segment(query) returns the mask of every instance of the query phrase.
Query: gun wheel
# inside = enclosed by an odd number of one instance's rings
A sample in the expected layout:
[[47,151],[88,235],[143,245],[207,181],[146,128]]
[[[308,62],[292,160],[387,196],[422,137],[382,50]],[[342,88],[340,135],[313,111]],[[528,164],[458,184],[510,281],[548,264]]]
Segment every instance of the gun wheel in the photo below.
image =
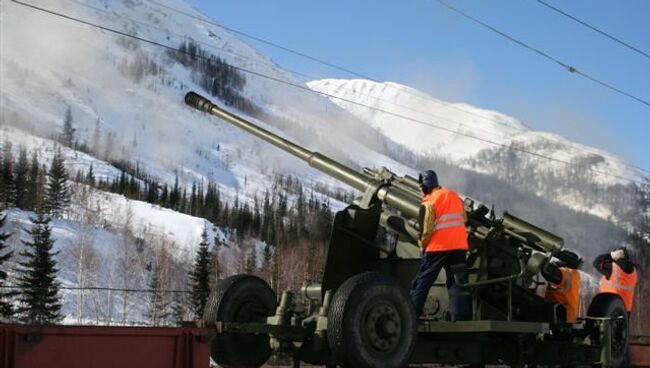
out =
[[328,342],[336,361],[346,367],[401,367],[407,364],[415,344],[417,320],[414,311],[407,294],[391,277],[373,272],[368,272],[354,276],[341,285],[334,295],[328,314]]
[[[275,294],[268,284],[263,280],[257,277],[249,275],[237,275],[229,277],[218,283],[210,295],[206,304],[203,319],[206,323],[223,322],[254,323],[266,323],[266,318],[275,312],[277,302]],[[268,334],[258,334],[230,333],[218,333],[212,343],[211,352],[212,359],[222,367],[260,367],[271,357],[270,339]]]
[[612,367],[628,367],[628,350],[629,336],[628,315],[623,302],[621,298],[612,294],[601,294],[596,296],[589,308],[588,315],[592,317],[606,317],[611,318],[611,330],[612,334],[610,342],[611,346]]

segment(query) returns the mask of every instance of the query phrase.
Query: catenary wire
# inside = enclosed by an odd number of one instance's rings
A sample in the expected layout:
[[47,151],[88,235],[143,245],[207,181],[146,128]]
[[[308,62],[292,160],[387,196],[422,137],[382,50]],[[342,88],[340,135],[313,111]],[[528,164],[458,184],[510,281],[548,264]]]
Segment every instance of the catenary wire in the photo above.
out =
[[551,61],[559,65],[563,68],[572,73],[582,76],[582,77],[636,101],[650,107],[650,102],[625,91],[611,84],[579,70],[576,68],[554,57],[547,53],[524,42],[504,32],[457,8],[442,0],[432,0],[434,1],[479,25],[509,40],[514,43],[535,53],[546,59]]
[[[190,39],[188,35],[173,32],[168,30],[145,22],[138,21],[128,17],[121,15],[90,5],[78,0],[67,0],[119,20],[127,20],[136,24],[144,26],[168,34],[173,35],[181,39]],[[368,93],[360,92],[355,93],[365,96],[375,100],[384,102],[405,109],[418,113],[431,116],[430,112],[417,109],[388,100]],[[192,41],[205,47],[213,49],[217,51],[226,53],[240,59],[251,61],[253,60],[241,54],[214,45],[209,43],[196,40]],[[506,134],[501,134],[491,131],[470,126],[450,119],[437,116],[432,117],[448,121],[461,127],[465,127],[473,130],[477,130],[490,135],[496,138],[507,139]],[[307,79],[315,79],[315,77],[307,74],[302,73],[292,69],[283,69]],[[352,90],[348,87],[343,88],[347,90]],[[408,90],[399,90],[410,93]],[[503,124],[496,123],[502,126]],[[477,114],[475,116],[481,116]],[[392,87],[396,89],[397,87]]]
[[579,19],[572,15],[542,0],[537,0],[537,2],[558,13],[588,28],[628,48],[650,59],[650,55],[642,50],[614,36],[607,32],[603,31],[588,23]]
[[102,287],[97,287],[93,286],[83,287],[54,286],[31,286],[9,285],[0,285],[0,288],[9,289],[15,289],[24,290],[28,289],[39,290],[44,290],[53,289],[79,291],[85,290],[94,291],[103,291],[122,292],[145,293],[191,293],[191,290],[173,289],[161,289],[157,290],[151,289],[122,288]]
[[[151,3],[155,4],[163,8],[205,23],[211,25],[264,44],[307,59],[315,62],[360,78],[369,80],[378,83],[382,83],[381,81],[366,74],[358,72],[323,59],[315,57],[298,50],[284,46],[278,43],[235,29],[231,27],[225,26],[213,21],[164,4],[154,0],[146,0]],[[388,84],[386,84],[387,87],[426,101],[432,102],[476,117],[496,124],[500,126],[504,126],[501,122],[484,116],[462,108],[453,104],[435,99],[430,97],[426,97]]]
[[[169,6],[153,0],[147,0],[152,3],[166,9],[205,23],[219,27],[227,31],[241,35],[307,58],[369,80],[379,83],[382,83],[361,73],[355,72],[332,63],[316,58],[267,40],[224,26],[212,21]],[[451,119],[439,116],[407,106],[369,94],[361,92],[357,93],[373,99],[382,101],[415,112],[431,116],[440,120],[448,121],[461,127],[466,127],[475,131],[478,130],[498,138],[507,139],[507,136],[475,127],[471,127],[467,125]],[[80,5],[122,20],[126,20],[184,39],[190,38],[186,35],[177,33],[143,22],[132,19],[85,3],[78,0],[69,0]],[[498,121],[472,112],[461,108],[452,104],[437,100],[430,97],[425,97],[391,85],[383,84],[386,86],[421,99],[427,101],[433,102],[480,118],[491,122],[503,128],[505,126]],[[544,137],[544,140],[555,142],[564,146],[570,150],[577,152],[596,154],[600,154],[599,152],[575,147],[552,137]],[[221,52],[225,52],[241,59],[251,60],[245,56],[204,42],[193,40],[204,46],[217,50]],[[315,77],[290,69],[284,69],[290,72],[305,78],[310,78],[314,79]],[[650,171],[629,163],[623,163],[624,166],[633,168],[650,174]],[[567,153],[561,152],[562,156],[569,159],[572,157]],[[524,129],[518,129],[514,127],[508,126],[508,128],[521,132]]]
[[[204,17],[199,16],[190,13],[162,3],[156,0],[146,0],[163,8],[202,22],[214,26],[250,39],[307,59],[315,62],[349,74],[378,83],[383,83],[375,78],[339,65],[339,64],[324,60],[310,55],[298,50],[284,46],[280,44],[261,37],[226,26],[220,24]],[[504,126],[502,122],[473,112],[451,103],[444,102],[430,97],[426,97],[388,84],[383,85],[420,99],[438,104],[476,117],[490,122],[500,127]],[[600,155],[598,151],[583,149],[568,145],[563,141],[549,137],[544,137],[545,140],[552,141],[564,145],[573,151]],[[636,169],[649,174],[650,170],[641,167],[630,163],[623,163],[624,166]],[[395,105],[419,112],[423,112],[417,110],[388,101]],[[525,129],[508,126],[508,128],[520,132]],[[591,80],[591,76],[585,75],[581,72],[577,73],[582,75],[586,78]],[[299,72],[291,71],[302,76],[307,76]],[[482,130],[494,136],[495,133]],[[596,83],[603,84],[598,80],[593,80]],[[464,127],[464,124],[454,122],[460,125]]]
[[[461,132],[425,121],[355,101],[328,93],[313,90],[306,86],[294,83],[272,76],[259,72],[237,66],[231,66],[236,70],[265,79],[306,91],[339,100],[370,109],[422,125],[431,127],[454,134],[464,136],[468,138],[530,155],[538,158],[556,162],[571,166],[571,162],[524,149],[515,145],[506,144],[488,139]],[[188,53],[180,50],[175,47],[127,33],[123,31],[117,30],[68,15],[17,0],[10,0],[14,3],[39,11],[53,15],[112,33],[133,39],[179,53],[189,55]],[[608,172],[591,168],[585,170],[595,173],[617,178],[631,182],[641,184],[637,179],[615,174]],[[210,58],[194,55],[198,58],[207,60]]]
[[[237,66],[231,66],[236,70],[300,89],[367,108],[423,125],[431,127],[494,145],[524,153],[540,158],[561,163],[572,166],[571,162],[524,149],[519,147],[494,141],[480,137],[464,133],[407,116],[382,109],[327,93],[323,92],[315,91],[305,86],[297,84],[258,72]],[[17,0],[11,0],[12,2],[37,10],[109,32],[141,41],[142,42],[157,46],[176,52],[189,55],[187,52],[183,52],[172,46],[166,45],[156,41],[150,40],[118,30],[90,22],[64,14],[30,4]],[[600,170],[589,168],[588,171],[637,183],[636,179],[614,174]],[[198,58],[207,59],[207,57],[197,56]]]

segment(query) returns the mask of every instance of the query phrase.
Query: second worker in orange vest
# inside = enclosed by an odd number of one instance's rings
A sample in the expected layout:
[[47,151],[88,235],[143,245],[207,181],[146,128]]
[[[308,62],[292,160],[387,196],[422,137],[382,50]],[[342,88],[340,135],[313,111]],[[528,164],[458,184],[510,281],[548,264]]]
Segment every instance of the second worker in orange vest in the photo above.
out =
[[582,264],[582,260],[574,253],[576,258],[580,260],[574,268],[563,262],[557,262],[552,265],[555,267],[550,267],[541,274],[549,281],[545,291],[544,299],[549,302],[561,304],[565,305],[567,310],[566,323],[575,323],[577,320],[580,301],[581,276],[578,268]]
[[621,247],[609,253],[598,256],[593,263],[594,267],[603,275],[601,279],[599,292],[615,294],[620,296],[628,313],[632,312],[636,284],[638,280],[636,268],[634,264],[630,259],[627,252],[627,248]]
[[[421,315],[429,291],[443,268],[446,274],[446,285],[449,291],[449,316],[451,320],[463,320],[471,318],[471,302],[456,283],[452,266],[465,263],[468,247],[467,230],[465,226],[466,218],[463,203],[457,193],[439,185],[436,173],[432,169],[420,174],[420,185],[423,195],[420,215],[421,235],[418,243],[423,250],[422,262],[419,271],[412,283],[410,295],[418,316]],[[466,275],[459,275],[460,282],[466,282]]]

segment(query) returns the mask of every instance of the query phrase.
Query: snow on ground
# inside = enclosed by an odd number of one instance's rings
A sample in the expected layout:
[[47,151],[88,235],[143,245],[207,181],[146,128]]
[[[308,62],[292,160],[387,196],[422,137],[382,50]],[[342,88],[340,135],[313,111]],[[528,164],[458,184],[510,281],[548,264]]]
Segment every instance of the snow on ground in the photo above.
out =
[[3,149],[7,143],[11,144],[12,154],[15,160],[18,157],[20,150],[25,149],[30,161],[34,152],[39,162],[44,165],[49,165],[57,151],[61,152],[67,170],[70,176],[74,176],[76,172],[80,171],[87,172],[92,164],[94,175],[97,180],[111,180],[119,176],[120,170],[108,163],[92,156],[69,148],[59,144],[52,140],[41,138],[11,126],[0,124],[0,149]]
[[212,241],[216,236],[223,244],[227,244],[227,239],[223,231],[204,219],[184,214],[142,201],[130,200],[121,195],[93,190],[90,201],[95,208],[102,212],[100,217],[114,228],[123,228],[128,225],[134,234],[146,234],[163,236],[171,241],[171,248],[180,259],[192,257],[200,241],[201,234],[205,228],[208,232],[208,238]]
[[[146,265],[155,262],[157,250],[163,246],[174,255],[174,263],[188,268],[178,272],[186,273],[198,247],[201,233],[205,227],[211,242],[216,236],[224,246],[219,254],[220,261],[228,269],[236,266],[237,248],[231,247],[224,231],[207,223],[204,219],[193,217],[138,201],[128,200],[122,196],[93,190],[87,204],[91,204],[87,211],[100,211],[97,217],[99,223],[89,222],[89,216],[85,216],[85,222],[71,219],[52,219],[51,223],[58,270],[58,280],[63,288],[80,286],[79,257],[81,246],[87,254],[93,253],[92,269],[85,277],[85,286],[119,288],[124,286],[123,271],[128,273],[128,287],[135,289],[148,289],[151,269]],[[15,283],[15,262],[19,260],[19,255],[24,246],[22,242],[30,240],[30,236],[26,231],[31,229],[31,218],[37,216],[32,212],[13,209],[7,211],[7,224],[3,230],[13,234],[7,242],[16,256],[8,263],[9,281]],[[122,294],[116,291],[113,296],[106,291],[87,291],[84,296],[88,299],[81,321],[99,323],[106,323],[108,311],[105,306],[112,303],[116,309],[112,318],[122,318],[117,311],[122,301]],[[130,293],[127,297],[128,309],[127,323],[142,323],[145,319],[149,293]],[[65,323],[79,323],[79,296],[82,291],[62,289],[61,293],[63,300],[63,313],[66,317]],[[261,253],[264,243],[258,241],[254,244]],[[145,248],[138,251],[138,239],[142,239]],[[77,209],[74,217],[83,216],[84,211]],[[124,257],[125,248],[129,255],[127,261]],[[184,289],[186,285],[178,287]]]

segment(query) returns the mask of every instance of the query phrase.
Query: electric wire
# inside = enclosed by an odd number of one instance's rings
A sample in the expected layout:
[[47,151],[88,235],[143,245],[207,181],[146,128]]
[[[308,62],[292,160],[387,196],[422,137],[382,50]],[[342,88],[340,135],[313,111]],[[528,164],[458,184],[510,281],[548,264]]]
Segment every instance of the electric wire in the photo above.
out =
[[[208,19],[184,11],[167,5],[154,0],[146,0],[149,2],[166,9],[191,18],[207,24],[215,26],[230,32],[267,45],[304,58],[339,71],[364,79],[379,83],[383,83],[378,79],[363,73],[358,72],[323,59],[315,57],[298,50],[284,46],[278,43],[223,25]],[[451,103],[424,96],[387,84],[384,86],[423,100],[435,103],[442,106],[462,112],[493,123],[500,126],[504,126],[501,122],[484,116],[462,108]]]
[[[477,130],[497,138],[505,139],[509,138],[505,134],[501,134],[491,131],[470,126],[451,119],[431,114],[430,112],[403,105],[390,100],[373,95],[368,93],[355,91],[358,94],[379,101],[386,103],[414,112],[430,116],[456,124],[460,127],[465,127],[473,130]],[[173,35],[184,40],[191,39],[188,35],[173,32],[168,30],[145,22],[137,21],[132,18],[121,15],[90,5],[78,0],[67,0],[122,21],[126,20],[149,28],[157,30],[163,33]],[[253,60],[241,54],[201,41],[192,39],[193,42],[203,46],[217,51],[226,53],[234,57],[249,61]],[[302,73],[292,69],[283,69],[297,75],[310,79],[315,79],[315,77],[307,74]],[[347,90],[352,90],[348,87],[343,88]],[[400,89],[400,91],[409,92],[405,90]]]
[[[283,50],[295,54],[348,73],[379,83],[381,82],[368,76],[337,65],[278,44],[219,24],[215,22],[166,5],[154,0],[147,0],[152,3],[166,9],[205,23],[219,27],[227,31],[235,33]],[[478,128],[469,126],[451,119],[439,116],[382,98],[362,92],[355,93],[415,112],[427,115],[456,124],[460,127],[466,127],[474,131],[478,130],[490,135],[506,140],[509,136]],[[177,33],[143,22],[96,7],[77,0],[69,0],[80,5],[122,20],[128,20],[136,24],[155,29],[167,34],[171,34],[183,39],[191,38],[186,35]],[[381,84],[409,95],[472,115],[491,122],[500,127],[505,126],[498,121],[461,108],[449,103],[421,95],[387,84]],[[246,60],[252,60],[247,57],[229,50],[204,42],[193,40],[194,42],[221,52]],[[574,146],[568,145],[564,142],[550,137],[544,137],[545,140],[555,142],[575,152],[579,152],[600,155],[600,152],[584,149],[580,149]],[[293,70],[284,68],[289,72],[307,78],[315,79],[316,77]],[[624,166],[636,169],[650,174],[650,171],[629,163],[623,163]],[[521,132],[528,131],[524,129],[508,126],[508,128]],[[562,156],[569,159],[572,157],[567,153],[561,152]]]
[[650,54],[649,54],[630,44],[614,36],[607,32],[601,30],[593,26],[586,22],[581,20],[562,10],[542,0],[537,0],[537,2],[558,13],[588,28],[628,48],[650,59]]
[[92,291],[101,291],[122,292],[145,293],[190,293],[193,291],[178,289],[160,289],[156,290],[152,289],[123,288],[103,287],[97,287],[93,286],[83,287],[55,286],[31,286],[9,285],[0,285],[0,288],[4,289],[33,290],[46,290],[55,289],[62,290],[83,291],[87,290]]
[[[67,0],[82,6],[93,10],[122,21],[127,20],[136,24],[157,30],[163,33],[173,35],[184,40],[192,38],[189,36],[171,31],[167,29],[144,22],[90,5],[78,0]],[[421,114],[430,115],[430,112],[403,105],[390,100],[367,93],[355,91],[357,94],[368,97],[372,99],[386,103]],[[234,57],[250,61],[255,61],[246,56],[203,41],[192,39],[193,42],[216,51],[226,53]],[[456,124],[460,127],[466,127],[473,130],[477,130],[495,137],[503,139],[509,138],[505,134],[501,134],[491,131],[467,125],[447,118],[437,117],[438,118]],[[425,98],[409,91],[392,86],[386,84],[386,86],[417,97],[430,101],[443,104],[445,102]],[[296,71],[295,69],[283,68],[285,70],[293,74],[306,78],[306,80],[315,80],[315,76]],[[480,115],[464,110],[459,110],[493,122],[503,127],[504,125],[496,121]],[[348,87],[343,88],[347,90],[352,90]],[[156,1],[151,0],[151,2],[158,4]],[[522,129],[517,131],[526,131]],[[165,6],[167,8],[174,9],[169,7]],[[374,82],[381,83],[379,81]]]
[[600,85],[604,87],[650,107],[650,101],[643,99],[625,91],[611,84],[582,71],[554,57],[547,53],[524,42],[504,32],[457,8],[442,0],[433,0],[452,11],[472,21],[520,46],[529,50],[552,62],[556,63],[569,72],[582,76],[582,77]]
[[[343,101],[387,114],[420,124],[490,144],[528,154],[532,156],[572,166],[571,162],[524,149],[513,145],[507,144],[460,132],[424,121],[358,102],[327,93],[313,90],[305,86],[297,84],[258,72],[237,66],[231,66],[236,70],[300,89],[313,93],[319,94],[327,97]],[[166,45],[156,41],[150,40],[115,29],[90,22],[61,13],[40,7],[17,0],[11,0],[12,2],[37,10],[109,32],[141,41],[142,42],[157,46],[179,53],[189,55],[189,53],[180,50],[172,46]],[[600,170],[589,168],[588,171],[637,183],[636,179],[614,174]],[[210,58],[195,55],[196,57],[207,60]]]
[[[163,8],[202,22],[259,42],[284,51],[349,74],[378,83],[382,83],[381,81],[366,74],[358,72],[342,66],[338,64],[315,57],[298,50],[284,46],[278,43],[223,25],[211,20],[170,6],[162,3],[156,0],[145,0],[151,3],[159,6]],[[472,112],[454,104],[427,97],[387,84],[383,84],[387,87],[423,100],[465,113],[490,122],[500,127],[504,127],[503,123],[497,120]],[[599,151],[584,149],[569,145],[562,141],[551,137],[546,137],[543,139],[558,143],[575,152],[585,152],[591,154],[601,155]],[[633,168],[649,174],[650,170],[641,167],[630,163],[622,163],[627,167]],[[384,100],[394,105],[418,112],[425,113],[425,112]],[[521,132],[528,131],[525,129],[508,126],[508,128]],[[314,78],[314,77],[291,70],[290,71],[302,76]],[[496,136],[495,132],[479,129],[489,134]],[[461,123],[454,122],[462,126],[467,126]],[[600,81],[592,80],[597,83],[601,83]],[[591,79],[590,75],[584,77]],[[567,153],[563,155],[569,157]],[[475,130],[478,128],[470,127]],[[503,136],[504,139],[508,137]]]
[[[422,125],[431,127],[454,134],[464,136],[468,138],[526,154],[535,157],[564,164],[568,166],[574,165],[569,161],[560,159],[524,149],[515,145],[507,144],[465,133],[429,122],[418,119],[383,109],[331,94],[313,90],[306,86],[294,83],[272,76],[259,72],[233,65],[233,69],[278,83],[288,85],[302,90],[370,109]],[[175,47],[151,40],[135,35],[91,22],[68,15],[17,0],[10,0],[14,3],[39,11],[112,33],[137,40],[175,52],[192,56],[188,53],[180,50]],[[586,168],[587,171],[613,177],[635,183],[641,184],[637,179],[616,174],[592,168]],[[199,55],[192,55],[200,59],[209,60],[209,58]]]

